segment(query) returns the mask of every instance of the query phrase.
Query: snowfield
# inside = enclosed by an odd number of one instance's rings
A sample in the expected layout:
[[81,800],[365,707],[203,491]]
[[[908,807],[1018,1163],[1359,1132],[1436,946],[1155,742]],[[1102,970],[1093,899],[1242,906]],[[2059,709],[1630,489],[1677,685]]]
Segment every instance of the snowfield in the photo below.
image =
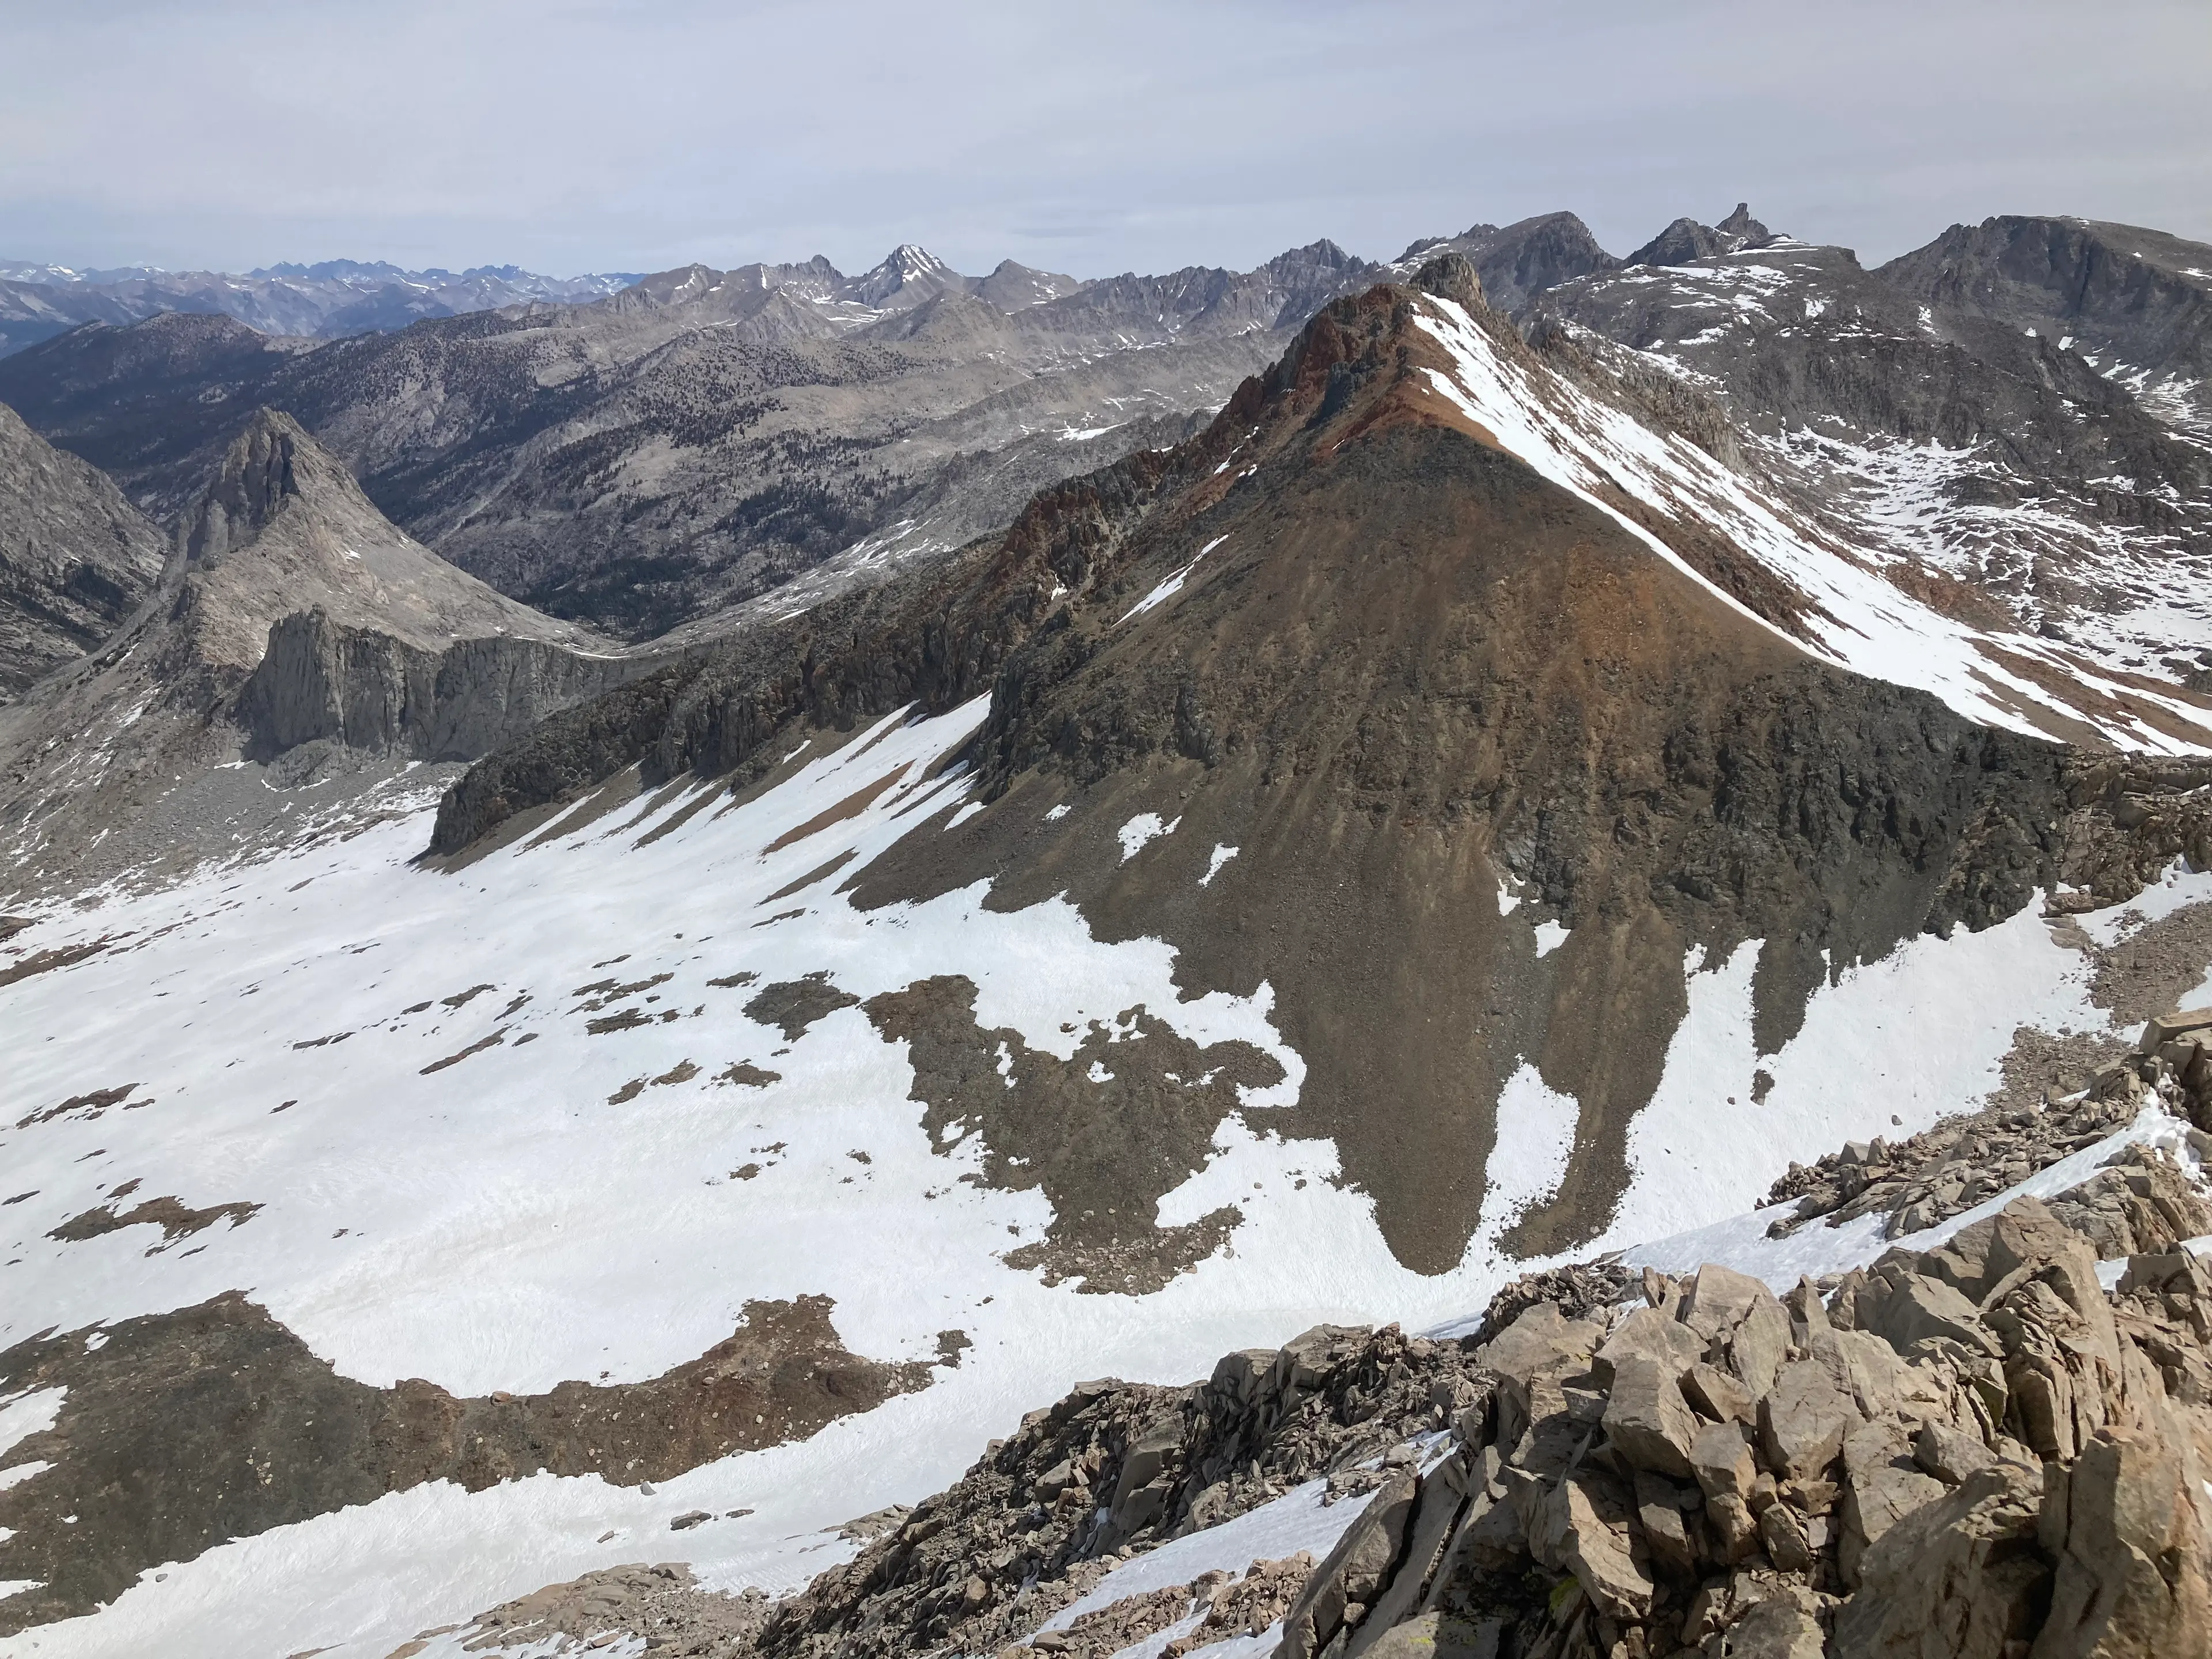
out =
[[[895,715],[835,749],[817,737],[781,783],[732,806],[714,785],[679,785],[563,833],[555,825],[447,875],[415,866],[434,808],[148,892],[110,891],[49,912],[0,951],[0,969],[103,940],[96,951],[0,987],[11,1052],[0,1098],[1,1249],[0,1346],[246,1292],[343,1374],[377,1386],[421,1376],[464,1395],[658,1376],[730,1335],[747,1300],[828,1295],[845,1346],[872,1360],[928,1360],[951,1328],[974,1345],[929,1386],[788,1446],[729,1456],[651,1489],[542,1474],[471,1494],[441,1481],[229,1544],[151,1572],[102,1612],[0,1640],[5,1655],[371,1656],[550,1582],[621,1562],[686,1558],[709,1585],[787,1590],[854,1551],[839,1522],[945,1486],[1024,1413],[1087,1376],[1187,1381],[1231,1349],[1278,1343],[1316,1322],[1463,1322],[1517,1272],[1497,1240],[1558,1179],[1577,1107],[1525,1068],[1506,1093],[1490,1206],[1459,1267],[1424,1279],[1392,1259],[1364,1194],[1336,1184],[1333,1149],[1270,1129],[1304,1069],[1273,1023],[1270,993],[1177,999],[1172,949],[1155,939],[1104,945],[1064,900],[1003,915],[984,908],[985,886],[861,913],[833,889],[903,834],[937,835],[969,783],[930,769],[977,727],[981,702],[932,720]],[[1647,1259],[1687,1266],[1705,1245],[1753,1260],[1764,1221],[1731,1222],[1787,1165],[1862,1136],[1918,1129],[1991,1088],[2016,1024],[2102,1030],[2084,964],[2030,912],[1983,934],[1921,939],[1816,994],[1797,1039],[1761,1060],[1749,1036],[1752,957],[1685,963],[1692,1008],[1631,1145],[1634,1181],[1599,1249],[1654,1239]],[[760,987],[817,972],[861,1000],[939,973],[975,981],[979,1022],[1069,1059],[1093,1020],[1141,1042],[1120,1016],[1139,1005],[1200,1044],[1237,1039],[1273,1055],[1287,1075],[1223,1124],[1209,1164],[1160,1202],[1163,1225],[1234,1203],[1245,1218],[1224,1251],[1151,1296],[1091,1295],[1006,1265],[1052,1218],[1042,1194],[983,1186],[976,1136],[932,1147],[905,1054],[853,1006],[821,1016],[794,1040],[741,1012]],[[49,1233],[134,1179],[136,1196],[261,1207],[168,1244],[150,1224],[64,1243]],[[61,1400],[0,1401],[0,1442],[36,1432]],[[2177,875],[2136,909],[2212,898],[2212,878]],[[1856,1233],[1812,1228],[1790,1244],[1879,1254]],[[668,1521],[692,1509],[754,1511],[671,1537]],[[719,1079],[739,1062],[778,1075],[764,1086]]]

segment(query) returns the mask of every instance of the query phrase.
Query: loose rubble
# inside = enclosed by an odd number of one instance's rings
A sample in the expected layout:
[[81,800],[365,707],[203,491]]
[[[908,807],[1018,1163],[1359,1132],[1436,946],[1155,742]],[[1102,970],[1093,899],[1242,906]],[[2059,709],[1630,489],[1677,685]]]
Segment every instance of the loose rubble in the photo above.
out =
[[1785,1237],[1819,1218],[1832,1227],[1869,1215],[1887,1216],[1885,1236],[1895,1239],[1940,1224],[2106,1137],[2153,1103],[2190,1122],[2200,1135],[2212,1127],[2212,1009],[2167,1015],[2148,1023],[2135,1052],[2103,1067],[2072,1094],[2049,1096],[2041,1109],[1996,1108],[1952,1119],[1892,1145],[1881,1137],[1849,1144],[1808,1166],[1796,1164],[1766,1195],[1770,1206],[1796,1199],[1795,1212],[1770,1224],[1770,1237]]

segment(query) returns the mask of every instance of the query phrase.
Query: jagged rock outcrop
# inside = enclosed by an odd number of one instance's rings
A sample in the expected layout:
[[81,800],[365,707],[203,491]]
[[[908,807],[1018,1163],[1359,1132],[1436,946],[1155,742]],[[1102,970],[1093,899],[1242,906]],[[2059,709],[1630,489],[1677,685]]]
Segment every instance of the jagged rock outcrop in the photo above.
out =
[[499,594],[402,534],[380,514],[340,463],[286,414],[264,409],[251,418],[191,512],[180,521],[158,586],[100,650],[49,676],[0,715],[0,815],[18,857],[11,879],[26,885],[134,866],[156,868],[220,851],[234,852],[288,810],[268,789],[223,790],[222,769],[240,758],[264,762],[314,744],[346,773],[407,760],[465,761],[530,729],[553,710],[622,684],[655,665]]
[[[1769,1225],[1770,1237],[1785,1237],[1819,1218],[1832,1227],[1869,1215],[1884,1215],[1887,1237],[1897,1237],[1936,1225],[2110,1135],[2152,1104],[2188,1121],[2205,1152],[2212,1148],[2203,1132],[2212,1126],[2212,1010],[2166,1015],[2148,1024],[2135,1052],[2100,1068],[2072,1093],[2050,1092],[2039,1108],[1995,1107],[1949,1120],[1893,1145],[1878,1136],[1825,1156],[1810,1166],[1796,1165],[1769,1190],[1768,1204],[1796,1200],[1794,1211]],[[2176,1241],[2212,1232],[2212,1213],[2190,1187],[2154,1160],[2142,1160],[2138,1173],[2108,1172],[2076,1194],[2075,1230],[2110,1245],[2106,1255],[2155,1253]]]
[[7,407],[0,404],[0,700],[15,696],[44,675],[98,647],[151,592],[163,563],[163,537],[97,468],[51,447]]
[[2206,245],[2138,227],[2069,217],[1999,215],[1974,225],[1955,224],[1929,244],[1879,267],[1879,277],[1936,309],[1988,319],[2016,332],[2029,331],[2071,341],[2081,352],[2105,360],[2109,371],[2156,385],[2167,392],[2200,432],[2212,428],[2212,397],[2205,389],[2212,362],[2212,251]]
[[1732,213],[1717,226],[1707,226],[1686,217],[1677,218],[1650,241],[1627,256],[1625,265],[1680,265],[1763,246],[1773,240],[1772,233],[1749,214],[1747,204],[1740,203]]
[[[590,1604],[591,1581],[550,1588],[468,1626],[472,1639],[647,1633],[669,1650],[733,1659],[869,1659],[940,1651],[1103,1658],[1147,1639],[1172,1659],[1230,1638],[1265,1638],[1276,1659],[1515,1656],[1519,1659],[1659,1659],[1681,1653],[1776,1659],[2136,1659],[2206,1650],[2212,1620],[2212,1266],[2172,1245],[2116,1258],[2075,1192],[2047,1204],[2024,1197],[1931,1252],[1893,1251],[1872,1267],[1775,1296],[1764,1283],[1712,1262],[1681,1279],[1598,1263],[1532,1277],[1498,1293],[1476,1334],[1453,1342],[1323,1326],[1284,1347],[1225,1356],[1207,1383],[1177,1389],[1098,1382],[1029,1417],[946,1492],[897,1515],[858,1558],[775,1606],[693,1591],[637,1571]],[[1319,1477],[1334,1501],[1362,1505],[1327,1551],[1212,1568],[1188,1582],[1112,1595],[1105,1577],[1124,1562],[1272,1502]],[[2174,1168],[2161,1152],[2110,1169]],[[2099,1259],[2126,1262],[2107,1293]]]

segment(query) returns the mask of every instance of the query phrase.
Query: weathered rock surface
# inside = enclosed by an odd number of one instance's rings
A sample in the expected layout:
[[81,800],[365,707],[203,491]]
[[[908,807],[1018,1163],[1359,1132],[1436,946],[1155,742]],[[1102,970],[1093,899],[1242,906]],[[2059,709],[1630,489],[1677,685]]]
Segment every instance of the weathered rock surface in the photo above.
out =
[[0,701],[15,696],[47,673],[99,647],[151,592],[163,567],[165,539],[103,473],[76,457],[52,448],[5,405],[0,405]]

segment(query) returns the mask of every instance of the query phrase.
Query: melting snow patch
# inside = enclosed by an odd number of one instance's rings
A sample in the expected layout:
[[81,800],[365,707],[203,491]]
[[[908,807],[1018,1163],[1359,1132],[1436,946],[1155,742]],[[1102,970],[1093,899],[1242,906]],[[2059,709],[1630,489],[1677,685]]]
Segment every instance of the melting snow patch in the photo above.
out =
[[1150,840],[1172,833],[1180,822],[1180,817],[1171,821],[1164,820],[1158,814],[1149,812],[1137,815],[1125,823],[1116,834],[1122,849],[1121,862],[1129,861]]
[[1498,889],[1498,912],[1501,916],[1511,915],[1522,902],[1522,898],[1501,881]]
[[1079,1618],[1129,1597],[1188,1583],[1207,1571],[1219,1571],[1239,1574],[1254,1561],[1280,1559],[1303,1550],[1323,1559],[1367,1507],[1364,1498],[1324,1504],[1327,1480],[1316,1480],[1301,1485],[1278,1499],[1206,1530],[1174,1540],[1110,1571],[1084,1597],[1053,1615],[1041,1628],[1048,1631],[1066,1630]]
[[1212,852],[1207,869],[1199,880],[1199,885],[1208,885],[1226,862],[1238,855],[1239,848],[1218,843]]
[[0,1405],[0,1455],[33,1435],[52,1430],[67,1391],[62,1387],[54,1387],[27,1392]]
[[1526,1209],[1551,1197],[1565,1174],[1574,1144],[1580,1109],[1575,1098],[1550,1089],[1532,1065],[1523,1061],[1506,1083],[1498,1103],[1496,1140],[1485,1170],[1487,1189],[1482,1206],[1479,1238],[1493,1243]]
[[1123,624],[1165,601],[1181,590],[1188,575],[1206,556],[1227,538],[1218,537],[1207,544],[1188,562],[1173,572],[1121,618],[1116,626]]
[[1540,958],[1548,955],[1565,943],[1571,931],[1564,925],[1555,921],[1535,923],[1534,932],[1535,936],[1536,953]]
[[1070,810],[1066,804],[1055,805],[1048,811],[1044,816],[1047,822],[1055,822],[1067,815]]
[[49,1462],[33,1461],[0,1469],[0,1491],[5,1491],[53,1467]]
[[969,802],[963,805],[950,817],[945,827],[948,831],[985,810],[985,804],[981,802]]

